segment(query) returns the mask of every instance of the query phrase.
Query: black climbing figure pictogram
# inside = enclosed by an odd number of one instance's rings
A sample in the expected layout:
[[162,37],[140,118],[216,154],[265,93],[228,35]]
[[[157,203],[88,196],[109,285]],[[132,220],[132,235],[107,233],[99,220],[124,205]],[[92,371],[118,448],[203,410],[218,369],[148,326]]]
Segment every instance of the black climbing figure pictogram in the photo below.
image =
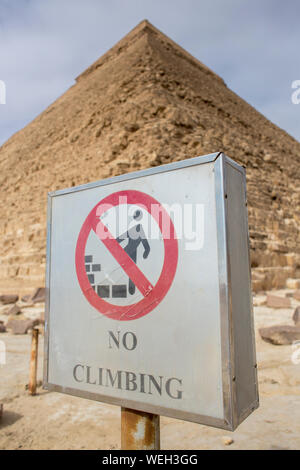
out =
[[[146,259],[150,252],[150,247],[141,224],[139,223],[132,227],[123,234],[116,239],[118,243],[122,244],[126,240],[128,240],[127,246],[123,247],[125,251],[136,264],[137,260],[137,253],[138,247],[142,244],[144,249],[143,258]],[[133,295],[136,287],[130,278],[128,288],[130,294]],[[140,210],[136,210],[133,217],[136,221],[140,221],[143,215]]]

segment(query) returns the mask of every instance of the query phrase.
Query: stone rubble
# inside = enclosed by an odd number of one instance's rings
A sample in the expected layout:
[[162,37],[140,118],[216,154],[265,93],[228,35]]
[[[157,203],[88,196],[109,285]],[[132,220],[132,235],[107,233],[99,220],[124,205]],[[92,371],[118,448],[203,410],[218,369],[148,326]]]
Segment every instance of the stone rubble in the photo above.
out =
[[[43,334],[44,330],[44,316],[45,306],[44,302],[45,296],[45,288],[36,288],[27,298],[28,302],[24,302],[24,297],[12,306],[7,307],[7,303],[0,307],[0,332],[4,332],[8,331],[14,334],[26,334],[31,331],[33,327],[38,327]],[[19,298],[16,294],[13,299]]]
[[10,318],[7,323],[6,328],[7,330],[11,330],[11,333],[16,335],[19,334],[26,334],[31,330],[37,325],[39,324],[39,320],[34,320],[26,318],[17,318],[19,319],[14,318]]
[[232,445],[234,442],[233,438],[227,436],[223,436],[222,439],[222,443],[227,446]]
[[291,303],[290,298],[286,297],[282,297],[270,294],[267,295],[266,305],[271,308],[287,308],[291,307]]
[[11,315],[17,315],[22,313],[21,309],[18,304],[15,304],[15,305],[6,311],[5,314],[10,316]]
[[0,295],[0,303],[2,303],[4,305],[11,304],[17,302],[19,298],[19,296],[15,294],[11,295],[9,294],[3,294],[5,295]]
[[292,318],[296,326],[300,325],[300,306],[298,306],[295,310],[293,314],[293,317]]
[[276,325],[271,327],[263,328],[259,329],[259,332],[262,338],[262,339],[275,345],[291,345],[296,341],[300,341],[300,326],[282,325]]
[[296,290],[298,291],[294,292],[293,296],[295,300],[296,300],[300,301],[300,290]]

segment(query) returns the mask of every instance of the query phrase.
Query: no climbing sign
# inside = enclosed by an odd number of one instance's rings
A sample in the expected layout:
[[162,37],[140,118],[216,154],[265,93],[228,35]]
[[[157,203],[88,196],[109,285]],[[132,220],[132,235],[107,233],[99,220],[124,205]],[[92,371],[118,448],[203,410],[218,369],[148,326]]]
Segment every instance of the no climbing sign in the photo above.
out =
[[228,429],[233,429],[258,406],[256,367],[251,299],[247,213],[244,169],[222,153],[216,153],[117,177],[49,194],[47,252],[45,347],[44,388],[135,409]]

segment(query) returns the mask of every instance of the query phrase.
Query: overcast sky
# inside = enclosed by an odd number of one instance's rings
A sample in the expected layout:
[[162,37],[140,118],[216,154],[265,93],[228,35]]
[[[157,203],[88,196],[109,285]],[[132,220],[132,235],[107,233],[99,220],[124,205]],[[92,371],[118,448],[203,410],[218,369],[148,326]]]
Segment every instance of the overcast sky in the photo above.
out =
[[75,0],[0,0],[0,80],[6,83],[6,104],[0,104],[0,145],[14,133],[23,127],[70,87],[78,75],[132,29],[138,23],[145,18],[222,77],[230,88],[270,119],[300,141],[300,104],[292,104],[292,82],[300,79],[300,2],[296,0]]

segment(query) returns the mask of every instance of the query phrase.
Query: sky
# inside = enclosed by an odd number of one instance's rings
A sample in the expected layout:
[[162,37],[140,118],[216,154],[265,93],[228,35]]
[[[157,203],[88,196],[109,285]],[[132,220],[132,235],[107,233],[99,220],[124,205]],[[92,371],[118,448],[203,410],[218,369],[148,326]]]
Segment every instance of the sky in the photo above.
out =
[[70,87],[78,75],[108,50],[142,20],[146,19],[223,78],[227,86],[252,105],[269,119],[300,141],[300,102],[300,93],[291,101],[297,90],[292,88],[293,81],[300,89],[300,1],[294,0],[203,0],[0,0],[0,145],[31,121]]

